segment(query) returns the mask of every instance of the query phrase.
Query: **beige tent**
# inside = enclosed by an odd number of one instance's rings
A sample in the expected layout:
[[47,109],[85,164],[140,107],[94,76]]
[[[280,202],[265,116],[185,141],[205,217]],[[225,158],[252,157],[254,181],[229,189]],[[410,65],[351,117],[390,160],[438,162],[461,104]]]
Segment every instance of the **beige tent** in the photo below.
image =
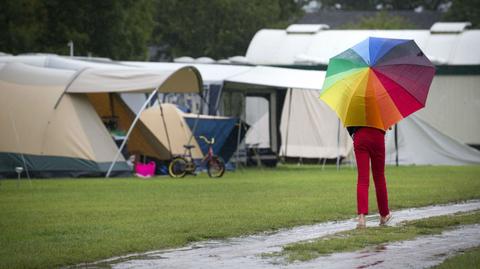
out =
[[159,71],[137,68],[114,69],[83,69],[77,72],[35,67],[17,63],[0,64],[0,139],[0,177],[15,175],[15,167],[22,166],[32,175],[44,177],[64,175],[69,176],[92,175],[96,176],[106,174],[127,172],[128,168],[110,134],[101,119],[118,119],[118,128],[127,131],[128,150],[154,157],[164,156],[167,150],[142,123],[136,124],[137,119],[134,113],[118,97],[118,92],[151,92],[149,102],[156,92],[200,92],[202,83],[197,70],[191,67]]
[[149,108],[142,112],[140,119],[143,124],[156,136],[154,137],[169,149],[166,155],[160,157],[159,159],[166,160],[174,156],[182,155],[186,153],[185,150],[184,145],[193,145],[194,147],[191,151],[193,159],[203,158],[203,155],[198,144],[184,118],[182,113],[175,105],[169,104],[162,104],[162,105]]
[[295,89],[288,89],[283,107],[280,128],[282,143],[280,150],[280,156],[298,158],[329,159],[347,157],[352,150],[352,142],[348,133],[338,119],[335,113],[323,102],[318,98],[319,92],[315,90]]

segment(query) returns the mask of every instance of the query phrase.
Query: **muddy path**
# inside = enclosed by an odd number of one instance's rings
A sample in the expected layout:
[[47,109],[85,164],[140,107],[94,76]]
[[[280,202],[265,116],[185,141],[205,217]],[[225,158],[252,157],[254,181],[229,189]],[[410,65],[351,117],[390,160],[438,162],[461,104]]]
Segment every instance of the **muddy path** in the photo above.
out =
[[[465,227],[455,231],[462,235],[456,242],[451,241],[456,237],[446,232],[440,236],[434,236],[398,243],[394,243],[382,246],[382,251],[375,250],[363,250],[359,252],[335,254],[304,263],[298,263],[286,264],[276,258],[263,258],[261,254],[281,251],[283,245],[316,238],[335,233],[356,228],[355,219],[336,222],[328,222],[282,230],[273,233],[233,238],[225,240],[214,240],[194,243],[186,247],[127,255],[104,260],[89,264],[81,264],[71,268],[252,268],[321,268],[327,264],[329,268],[423,268],[431,266],[432,262],[423,262],[424,260],[431,261],[435,264],[441,262],[443,258],[453,253],[473,246],[480,245],[480,226],[476,225]],[[464,203],[441,205],[410,209],[406,209],[393,212],[394,217],[390,225],[395,225],[401,222],[480,209],[480,200],[472,200]],[[370,215],[367,219],[367,226],[378,226],[378,217]],[[436,244],[440,244],[446,247],[434,247],[438,252],[428,252],[422,250],[433,247],[427,244]],[[405,255],[405,258],[393,258],[403,250],[409,253],[415,253],[419,255]],[[474,238],[473,242],[461,238]]]

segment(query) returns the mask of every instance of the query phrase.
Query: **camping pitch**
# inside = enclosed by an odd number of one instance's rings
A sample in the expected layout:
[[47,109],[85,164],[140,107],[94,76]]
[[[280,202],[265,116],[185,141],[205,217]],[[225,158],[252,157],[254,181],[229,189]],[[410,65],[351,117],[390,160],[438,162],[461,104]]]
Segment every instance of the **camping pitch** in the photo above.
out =
[[118,93],[129,92],[151,93],[151,98],[157,92],[201,92],[201,76],[195,68],[187,67],[162,71],[154,71],[140,68],[108,69],[98,69],[86,68],[77,72],[35,67],[18,63],[8,63],[0,65],[0,126],[2,130],[0,137],[0,177],[14,177],[16,167],[24,167],[26,172],[35,177],[66,176],[99,176],[107,174],[124,174],[130,171],[113,140],[102,119],[118,120],[115,125],[126,131],[127,151],[135,150],[147,155],[154,149],[162,150],[163,146],[147,129],[136,123],[138,117],[118,98]]

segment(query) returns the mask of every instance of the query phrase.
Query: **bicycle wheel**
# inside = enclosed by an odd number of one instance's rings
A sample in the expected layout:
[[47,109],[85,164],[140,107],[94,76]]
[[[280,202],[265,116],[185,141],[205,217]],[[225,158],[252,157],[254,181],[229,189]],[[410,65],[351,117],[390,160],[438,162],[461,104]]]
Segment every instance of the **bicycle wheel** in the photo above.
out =
[[225,165],[222,159],[216,156],[214,156],[208,161],[207,166],[207,172],[210,177],[222,177],[225,171]]
[[171,177],[176,178],[180,178],[185,176],[187,172],[186,168],[187,164],[187,160],[185,158],[181,157],[175,157],[170,163],[168,167],[168,172]]

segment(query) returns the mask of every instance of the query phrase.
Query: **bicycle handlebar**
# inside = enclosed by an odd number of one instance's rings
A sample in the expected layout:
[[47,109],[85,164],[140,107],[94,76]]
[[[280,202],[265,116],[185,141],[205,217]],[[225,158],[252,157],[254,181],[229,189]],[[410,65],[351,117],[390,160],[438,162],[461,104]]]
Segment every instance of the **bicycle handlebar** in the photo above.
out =
[[203,136],[198,137],[202,139],[208,144],[212,145],[215,143],[215,139],[213,136],[211,140],[209,140],[204,136]]

